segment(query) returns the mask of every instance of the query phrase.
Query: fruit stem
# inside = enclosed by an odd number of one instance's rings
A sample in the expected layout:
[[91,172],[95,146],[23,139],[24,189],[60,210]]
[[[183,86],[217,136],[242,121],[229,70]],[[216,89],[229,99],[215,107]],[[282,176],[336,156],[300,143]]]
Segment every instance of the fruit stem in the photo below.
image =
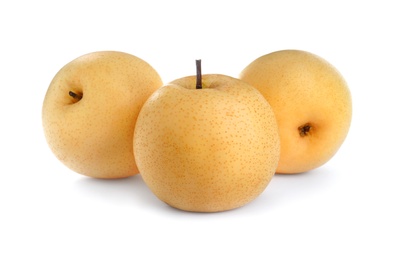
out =
[[69,95],[75,99],[80,100],[81,100],[83,96],[82,97],[82,93],[81,95],[71,91],[69,91]]
[[197,76],[196,85],[196,89],[202,89],[202,77],[201,64],[201,60],[196,60],[196,68]]

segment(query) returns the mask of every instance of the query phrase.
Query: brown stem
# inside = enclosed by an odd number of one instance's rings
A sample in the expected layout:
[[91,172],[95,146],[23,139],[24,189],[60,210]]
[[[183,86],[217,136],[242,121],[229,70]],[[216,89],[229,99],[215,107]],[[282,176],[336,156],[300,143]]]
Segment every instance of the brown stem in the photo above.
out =
[[75,99],[79,101],[80,100],[82,99],[83,95],[81,94],[76,93],[72,91],[69,91],[69,95]]
[[196,60],[196,67],[197,75],[196,79],[197,77],[196,84],[196,89],[202,89],[202,79],[201,64],[201,60]]

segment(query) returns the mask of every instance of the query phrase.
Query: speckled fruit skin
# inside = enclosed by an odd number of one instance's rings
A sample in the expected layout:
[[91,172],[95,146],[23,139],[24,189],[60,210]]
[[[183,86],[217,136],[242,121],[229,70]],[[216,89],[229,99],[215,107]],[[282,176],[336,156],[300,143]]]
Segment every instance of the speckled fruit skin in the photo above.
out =
[[[88,53],[65,65],[54,77],[47,91],[42,108],[42,122],[45,136],[49,146],[58,159],[75,172],[88,176],[98,178],[122,178],[137,174],[138,170],[134,159],[133,148],[133,136],[136,119],[141,108],[149,96],[163,84],[157,72],[146,62],[135,56],[123,52],[107,51]],[[83,96],[81,100],[75,99],[69,95],[69,90]]]
[[158,198],[171,206],[185,211],[204,212],[213,212],[229,210],[242,206],[256,198],[267,186],[275,172],[279,157],[279,136],[275,118],[270,106],[260,93],[253,87],[237,79],[223,75],[211,74],[202,76],[203,89],[195,89],[196,76],[191,76],[176,80],[160,88],[147,101],[140,112],[136,125],[134,139],[134,150],[137,164],[144,181]]
[[277,173],[292,174],[304,172],[314,169],[324,164],[334,156],[344,141],[348,133],[352,116],[352,103],[351,94],[346,82],[338,70],[322,58],[309,52],[298,50],[281,50],[260,57],[248,65],[241,73],[239,78],[257,88],[271,105],[277,119],[281,142],[281,154]]

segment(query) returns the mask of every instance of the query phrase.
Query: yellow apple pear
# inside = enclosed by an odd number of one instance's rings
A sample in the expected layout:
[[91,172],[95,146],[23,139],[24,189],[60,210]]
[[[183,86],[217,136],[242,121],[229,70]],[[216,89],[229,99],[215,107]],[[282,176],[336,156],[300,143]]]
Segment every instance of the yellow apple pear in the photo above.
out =
[[275,117],[270,106],[261,94],[253,87],[238,79],[218,74],[189,76],[175,80],[157,90],[145,103],[138,117],[134,137],[134,153],[141,176],[150,189],[159,199],[173,207],[186,211],[203,212],[215,212],[229,210],[242,206],[256,198],[267,186],[275,172],[279,157],[279,136]]
[[49,146],[58,159],[75,172],[88,176],[98,178],[122,178],[137,174],[138,170],[134,159],[133,148],[133,136],[136,119],[142,106],[149,96],[163,84],[157,72],[146,62],[139,58],[128,53],[112,51],[100,51],[84,55],[73,60],[60,69],[51,82],[44,100],[42,110],[42,122],[45,136]]
[[239,78],[257,88],[269,103],[274,111],[279,129],[281,144],[281,152],[280,159],[277,169],[277,173],[291,174],[309,171],[322,165],[334,156],[344,141],[348,133],[352,115],[352,101],[350,91],[345,80],[337,69],[324,59],[314,54],[299,50],[282,50],[261,56],[249,64],[241,73]]

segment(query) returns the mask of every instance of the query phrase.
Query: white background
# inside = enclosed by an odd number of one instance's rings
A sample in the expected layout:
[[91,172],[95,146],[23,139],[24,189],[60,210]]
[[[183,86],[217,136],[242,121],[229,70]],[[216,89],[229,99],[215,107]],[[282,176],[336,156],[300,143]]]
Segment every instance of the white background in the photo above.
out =
[[[396,259],[395,166],[395,139],[396,39],[396,10],[392,1],[214,1],[99,1],[38,1],[2,1],[0,5],[0,120],[1,177],[0,185],[0,259],[277,259]],[[202,58],[203,73],[221,73],[236,77],[246,65],[259,56],[281,49],[302,49],[318,54],[338,68],[349,84],[353,99],[353,122],[347,139],[335,157],[322,167],[307,173],[291,176],[275,176],[268,187],[256,200],[239,209],[215,214],[201,214],[184,212],[169,207],[157,199],[147,188],[139,175],[131,178],[108,181],[91,179],[70,171],[55,158],[47,146],[41,127],[41,105],[48,86],[55,73],[69,61],[85,53],[102,50],[115,50],[129,52],[149,62],[161,75],[164,82],[195,73],[195,59]]]

